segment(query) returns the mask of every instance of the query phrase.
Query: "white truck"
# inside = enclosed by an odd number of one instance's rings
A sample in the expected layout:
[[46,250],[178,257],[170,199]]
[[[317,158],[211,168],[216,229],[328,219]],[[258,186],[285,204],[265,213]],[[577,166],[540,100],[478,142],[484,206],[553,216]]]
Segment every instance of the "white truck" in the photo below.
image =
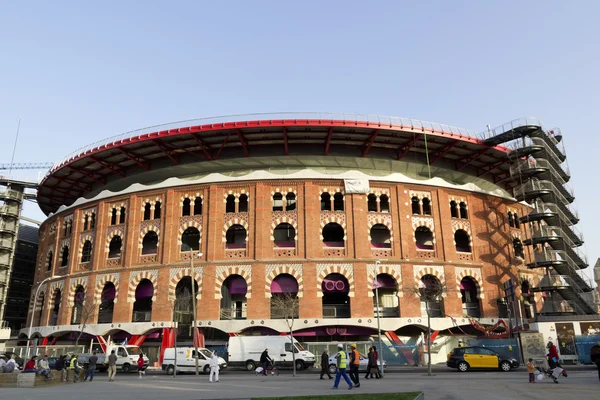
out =
[[315,354],[305,350],[295,338],[293,347],[289,336],[238,336],[229,338],[228,350],[229,356],[228,363],[230,367],[236,366],[244,368],[249,371],[254,371],[260,364],[260,358],[263,351],[268,348],[268,353],[271,359],[280,367],[292,367],[293,363],[292,350],[295,354],[296,371],[312,367],[315,363]]
[[[126,373],[138,370],[138,361],[139,357],[142,352],[138,346],[130,345],[122,345],[111,344],[107,345],[105,354],[99,352],[96,354],[98,358],[97,367],[98,371],[104,371],[108,369],[108,357],[114,349],[117,356],[117,369]],[[90,353],[85,353],[78,356],[78,363],[82,366],[87,365],[89,358],[94,354]],[[149,360],[144,354],[144,370],[149,366]]]
[[[177,347],[177,373],[191,372],[195,372],[195,347]],[[168,375],[173,375],[175,368],[175,348],[166,348],[164,354],[162,368]],[[210,365],[211,351],[205,348],[198,348],[198,360],[199,370],[207,374],[210,372]],[[218,356],[220,370],[227,368],[227,362],[222,358]]]

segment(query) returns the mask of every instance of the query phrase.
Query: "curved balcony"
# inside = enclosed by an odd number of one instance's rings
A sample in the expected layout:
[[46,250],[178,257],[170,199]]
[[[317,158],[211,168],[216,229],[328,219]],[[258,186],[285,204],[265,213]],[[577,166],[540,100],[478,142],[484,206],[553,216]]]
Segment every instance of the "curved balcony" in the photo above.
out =
[[19,218],[19,208],[16,204],[14,205],[6,205],[0,206],[0,215],[3,215],[15,218]]
[[531,288],[531,291],[536,292],[547,292],[557,290],[563,290],[574,287],[573,279],[567,275],[545,275],[540,281],[536,287]]
[[533,208],[530,213],[519,218],[520,223],[527,223],[543,221],[552,226],[571,226],[577,223],[579,220],[578,218],[572,219],[565,214],[562,208],[553,203],[546,203],[538,199],[533,205]]
[[511,176],[521,176],[526,178],[533,177],[537,177],[543,180],[551,180],[555,182],[555,184],[564,184],[570,180],[570,173],[567,166],[567,169],[560,168],[557,170],[547,159],[530,157],[530,158],[516,162],[510,166],[510,172]]
[[562,243],[568,248],[572,248],[580,246],[583,244],[583,239],[578,232],[569,228],[570,232],[568,232],[563,228],[556,226],[543,226],[534,231],[531,237],[524,241],[524,245],[541,244],[548,243],[554,246],[557,242]]
[[0,249],[5,249],[11,251],[12,251],[14,244],[14,242],[12,238],[8,237],[1,237],[0,240]]
[[5,233],[13,235],[15,235],[17,231],[17,226],[16,219],[13,221],[6,221],[0,220],[0,233]]
[[23,193],[19,191],[10,189],[3,189],[5,190],[0,190],[0,199],[12,200],[22,202],[23,200]]
[[545,201],[550,200],[551,203],[555,196],[558,200],[556,203],[570,204],[574,199],[572,191],[561,185],[555,185],[552,181],[544,180],[531,179],[515,188],[514,191],[515,198],[520,201],[529,201],[539,198]]

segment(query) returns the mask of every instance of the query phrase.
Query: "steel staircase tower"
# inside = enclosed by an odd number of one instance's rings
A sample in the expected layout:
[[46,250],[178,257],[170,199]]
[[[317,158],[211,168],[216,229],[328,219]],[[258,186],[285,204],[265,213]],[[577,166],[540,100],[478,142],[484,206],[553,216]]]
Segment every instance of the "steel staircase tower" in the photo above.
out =
[[579,220],[577,212],[572,210],[571,205],[575,199],[574,192],[566,185],[570,178],[570,171],[564,163],[566,158],[561,132],[557,129],[546,131],[538,119],[526,118],[513,121],[492,130],[484,135],[484,143],[491,146],[503,144],[509,149],[508,156],[511,162],[510,175],[518,183],[514,190],[514,195],[517,200],[527,202],[532,208],[528,215],[519,218],[520,222],[529,224],[529,236],[523,243],[533,247],[534,260],[527,264],[528,268],[545,268],[545,275],[532,291],[546,293],[544,304],[538,315],[590,315],[597,314],[597,307],[594,302],[592,286],[576,272],[588,266],[587,257],[578,249],[583,243],[583,236],[575,227]]

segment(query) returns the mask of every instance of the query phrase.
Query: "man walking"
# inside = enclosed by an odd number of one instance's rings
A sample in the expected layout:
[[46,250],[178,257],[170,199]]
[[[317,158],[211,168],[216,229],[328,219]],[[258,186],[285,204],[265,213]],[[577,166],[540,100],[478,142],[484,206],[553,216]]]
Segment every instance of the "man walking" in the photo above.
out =
[[343,345],[338,343],[338,352],[336,356],[337,360],[337,370],[333,388],[331,389],[338,389],[339,382],[341,377],[344,377],[345,381],[349,385],[348,389],[351,390],[353,387],[352,383],[346,373],[346,368],[347,358],[346,354],[343,349]]
[[324,379],[323,377],[326,373],[328,377],[330,379],[332,379],[333,378],[329,372],[329,359],[328,350],[329,349],[325,348],[321,356],[321,366],[320,379]]
[[115,353],[115,350],[112,350],[111,353],[108,358],[108,374],[109,382],[114,382],[114,380],[116,373],[117,365],[116,367],[117,361],[117,357]]
[[263,369],[262,374],[266,376],[267,376],[267,369],[272,360],[268,354],[268,348],[266,348],[261,355],[260,360],[261,366]]
[[95,351],[94,351],[92,356],[89,358],[88,362],[88,366],[85,373],[84,381],[87,381],[88,377],[90,378],[90,382],[94,381],[93,380],[97,364],[98,358]]
[[360,387],[359,376],[360,355],[356,347],[357,346],[354,342],[351,346],[352,350],[350,356],[350,377],[354,383],[356,388]]

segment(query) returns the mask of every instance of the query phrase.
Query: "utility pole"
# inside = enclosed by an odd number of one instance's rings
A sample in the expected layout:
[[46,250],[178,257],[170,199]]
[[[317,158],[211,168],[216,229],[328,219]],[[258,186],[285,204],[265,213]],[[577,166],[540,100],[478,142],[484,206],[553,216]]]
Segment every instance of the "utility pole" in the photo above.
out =
[[375,265],[375,280],[374,284],[375,288],[376,306],[377,310],[377,322],[379,353],[379,358],[378,362],[380,363],[381,367],[381,376],[384,377],[384,366],[383,359],[382,344],[380,324],[380,309],[378,291],[379,283],[377,280],[377,275],[378,268],[380,264],[380,260],[376,260]]

